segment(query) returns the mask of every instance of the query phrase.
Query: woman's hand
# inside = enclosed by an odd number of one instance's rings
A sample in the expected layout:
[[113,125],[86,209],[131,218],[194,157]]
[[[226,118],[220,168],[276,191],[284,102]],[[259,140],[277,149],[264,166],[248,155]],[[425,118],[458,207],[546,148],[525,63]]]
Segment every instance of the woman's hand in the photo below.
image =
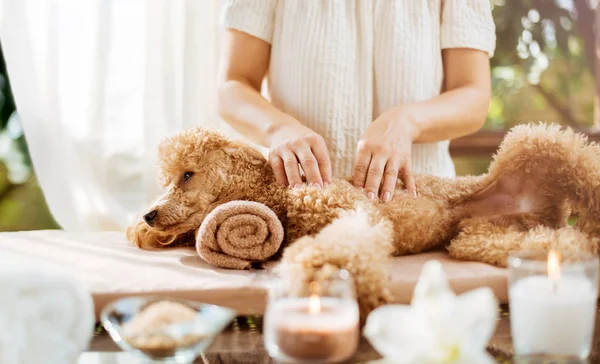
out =
[[358,188],[365,188],[368,197],[372,200],[379,198],[385,202],[392,200],[397,180],[400,174],[407,192],[415,196],[417,194],[411,167],[411,153],[412,145],[417,133],[417,128],[408,108],[398,107],[386,111],[371,124],[359,141],[353,176],[353,185]]
[[270,44],[263,40],[234,29],[227,29],[224,34],[223,45],[224,52],[220,62],[219,83],[219,113],[226,122],[243,135],[269,148],[269,162],[273,169],[277,180],[281,184],[294,186],[302,184],[299,165],[301,165],[306,177],[307,182],[321,186],[325,183],[331,183],[332,175],[329,153],[322,137],[273,105],[260,94],[262,82],[267,72],[270,60]]
[[332,182],[332,173],[329,152],[323,138],[318,134],[296,121],[277,126],[276,130],[270,134],[271,143],[268,158],[270,164],[273,169],[277,181],[282,184],[294,187],[302,183],[299,167],[300,163],[306,177],[307,183],[319,186],[319,187]]

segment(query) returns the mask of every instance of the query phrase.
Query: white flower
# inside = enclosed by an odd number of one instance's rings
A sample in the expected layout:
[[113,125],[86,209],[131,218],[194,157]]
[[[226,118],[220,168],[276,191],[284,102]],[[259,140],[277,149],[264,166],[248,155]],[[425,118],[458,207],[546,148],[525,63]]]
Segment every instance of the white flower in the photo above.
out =
[[498,315],[498,303],[492,291],[488,288],[479,288],[458,296],[450,289],[441,264],[437,261],[428,261],[423,268],[410,305],[387,305],[374,310],[367,319],[364,334],[371,344],[384,358],[381,362],[398,364],[409,363],[434,364],[442,363],[463,364],[495,363],[494,359],[486,352],[486,346],[494,332]]

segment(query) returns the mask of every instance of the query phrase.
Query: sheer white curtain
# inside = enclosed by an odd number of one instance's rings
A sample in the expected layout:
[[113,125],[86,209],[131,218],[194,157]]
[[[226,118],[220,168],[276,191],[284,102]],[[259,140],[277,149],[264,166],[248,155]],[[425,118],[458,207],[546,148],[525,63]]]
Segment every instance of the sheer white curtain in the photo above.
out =
[[211,126],[224,127],[216,115],[215,86],[218,52],[220,0],[0,0],[1,12],[0,37],[17,106],[37,176],[52,213],[62,228],[70,230],[119,230],[126,227],[133,215],[145,207],[158,193],[155,178],[156,145],[164,137],[184,128],[196,126]]

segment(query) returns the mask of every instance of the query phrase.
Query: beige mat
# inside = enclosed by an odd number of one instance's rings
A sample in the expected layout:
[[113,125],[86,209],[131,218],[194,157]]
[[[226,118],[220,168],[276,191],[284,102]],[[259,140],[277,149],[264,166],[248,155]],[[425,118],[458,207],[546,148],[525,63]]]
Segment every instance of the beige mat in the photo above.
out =
[[[239,271],[214,268],[199,259],[194,249],[174,249],[159,251],[143,251],[129,244],[126,240],[124,234],[112,232],[94,233],[72,233],[55,230],[26,232],[0,233],[0,254],[15,255],[42,261],[67,271],[81,279],[87,285],[95,300],[97,314],[110,301],[123,296],[139,294],[155,294],[195,300],[227,306],[237,310],[239,314],[260,314],[264,311],[266,300],[265,286],[272,276],[266,271]],[[443,262],[452,287],[457,293],[483,286],[491,287],[500,301],[507,303],[506,270],[484,264],[452,261],[444,252],[432,252],[418,255],[395,258],[392,273],[391,290],[399,303],[408,303],[423,264],[430,259],[437,259]]]

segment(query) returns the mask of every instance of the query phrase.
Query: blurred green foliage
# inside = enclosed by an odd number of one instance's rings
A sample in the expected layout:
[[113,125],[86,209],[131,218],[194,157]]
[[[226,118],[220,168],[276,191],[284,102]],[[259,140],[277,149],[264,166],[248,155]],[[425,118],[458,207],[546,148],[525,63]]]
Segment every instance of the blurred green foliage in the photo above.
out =
[[25,139],[18,115],[15,110],[15,105],[4,60],[0,50],[0,231],[11,231],[45,229],[54,229],[59,228],[49,211],[42,192],[35,178]]
[[594,76],[595,48],[594,27],[596,10],[591,7],[594,2],[583,0],[492,0],[497,39],[495,55],[492,60],[492,78],[493,96],[486,128],[505,130],[520,123],[540,120],[585,128],[593,125],[594,113],[595,80]]
[[[595,61],[594,32],[595,10],[591,6],[597,6],[598,1],[576,0],[491,0],[497,36],[496,52],[492,60],[492,81],[493,95],[485,128],[504,131],[519,123],[543,120],[583,128],[594,126],[594,98],[596,94],[593,66]],[[52,219],[34,175],[27,151],[26,143],[15,108],[4,61],[0,54],[0,230],[20,230],[58,228],[56,222]],[[458,174],[480,174],[486,172],[492,156],[469,157],[454,158]]]
[[[595,51],[595,37],[594,32],[597,1],[575,0],[492,0],[497,40],[495,54],[491,61],[493,94],[485,129],[505,131],[518,124],[537,121],[554,122],[582,129],[591,129],[594,125],[595,77],[594,73]],[[491,160],[491,156],[468,157],[454,157],[457,171],[460,175],[485,173]]]

